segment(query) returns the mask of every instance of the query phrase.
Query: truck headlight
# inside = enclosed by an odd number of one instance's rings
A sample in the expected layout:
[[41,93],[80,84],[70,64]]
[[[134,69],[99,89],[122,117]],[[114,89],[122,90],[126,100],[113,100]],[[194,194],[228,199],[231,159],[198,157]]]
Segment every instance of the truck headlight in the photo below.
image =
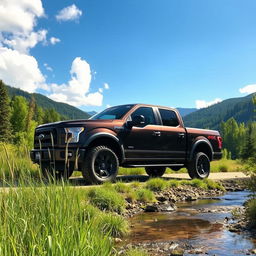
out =
[[70,127],[68,128],[63,128],[65,129],[66,135],[65,142],[68,143],[66,142],[73,143],[78,143],[79,141],[79,137],[81,133],[82,132],[84,131],[84,127]]

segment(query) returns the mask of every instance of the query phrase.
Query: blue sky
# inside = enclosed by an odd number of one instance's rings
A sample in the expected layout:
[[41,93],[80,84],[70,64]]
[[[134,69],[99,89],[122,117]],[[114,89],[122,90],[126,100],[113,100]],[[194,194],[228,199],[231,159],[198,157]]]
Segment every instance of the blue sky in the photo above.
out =
[[[54,99],[62,99],[85,110],[94,110],[98,111],[109,105],[140,102],[178,107],[191,107],[202,106],[217,99],[222,100],[227,98],[243,96],[256,90],[256,22],[255,15],[256,1],[218,0],[157,0],[103,0],[46,1],[35,0],[42,3],[43,14],[35,15],[34,21],[38,24],[32,27],[28,33],[46,30],[48,34],[34,46],[22,53],[32,57],[37,61],[39,70],[44,77],[41,82],[46,86],[34,86],[32,90],[43,93]],[[77,93],[73,98],[69,99],[71,76],[70,71],[73,62],[74,78],[79,72],[83,73],[83,68],[87,68],[84,74],[92,74],[91,81],[83,77],[76,87]],[[76,7],[77,15],[74,19],[56,19],[62,9],[73,5]],[[74,103],[76,95],[93,94],[91,101],[83,98],[79,99],[79,103]],[[17,33],[6,29],[1,38],[9,39]],[[11,86],[7,75],[0,65],[0,75],[5,78]],[[19,51],[9,44],[1,43],[4,48]],[[54,45],[50,43],[51,36],[60,39]],[[89,90],[79,90],[78,86],[83,87],[84,80]],[[104,89],[104,83],[109,85],[109,89]],[[19,83],[14,81],[14,86],[19,87]],[[80,103],[85,99],[86,105]],[[24,85],[19,88],[26,89]]]

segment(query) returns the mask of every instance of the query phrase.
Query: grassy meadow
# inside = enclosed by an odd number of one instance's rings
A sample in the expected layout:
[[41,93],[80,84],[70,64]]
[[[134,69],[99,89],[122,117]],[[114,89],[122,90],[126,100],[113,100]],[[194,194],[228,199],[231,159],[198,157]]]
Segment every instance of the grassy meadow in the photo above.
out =
[[[159,178],[150,179],[144,183],[136,181],[126,184],[119,182],[113,184],[107,183],[101,186],[79,189],[75,186],[71,186],[68,182],[61,181],[57,183],[44,182],[40,174],[39,167],[31,162],[28,151],[25,147],[21,147],[4,144],[0,144],[0,177],[2,186],[9,186],[8,190],[0,190],[0,256],[13,255],[18,256],[29,255],[91,255],[118,255],[115,238],[122,238],[129,234],[130,230],[129,222],[124,218],[127,202],[156,202],[155,193],[169,188],[189,185],[207,190],[213,188],[224,189],[219,183],[208,180],[167,180]],[[220,171],[222,165],[228,165],[227,171],[234,171],[241,167],[238,162],[229,160],[221,160],[218,166],[214,163],[216,171]],[[120,174],[144,174],[144,168],[129,169],[120,167]],[[143,250],[132,249],[124,255],[147,255]]]

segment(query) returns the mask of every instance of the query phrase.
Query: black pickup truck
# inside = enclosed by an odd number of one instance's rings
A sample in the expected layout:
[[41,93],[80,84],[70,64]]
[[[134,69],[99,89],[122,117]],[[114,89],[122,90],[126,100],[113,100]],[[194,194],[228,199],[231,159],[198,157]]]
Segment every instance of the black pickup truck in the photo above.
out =
[[68,178],[72,173],[74,169],[80,170],[88,183],[97,184],[107,181],[114,181],[118,173],[119,166],[132,168],[133,167],[144,167],[147,174],[153,177],[159,177],[163,175],[167,167],[177,171],[182,167],[186,167],[191,178],[207,178],[210,172],[210,161],[219,159],[223,156],[221,152],[222,146],[222,139],[218,131],[190,128],[185,128],[182,119],[180,115],[176,109],[159,106],[140,104],[129,104],[111,107],[93,116],[87,120],[76,120],[51,123],[38,126],[35,131],[34,144],[34,148],[31,152],[31,157],[33,161],[40,164],[42,171],[44,175],[51,175],[57,178]]

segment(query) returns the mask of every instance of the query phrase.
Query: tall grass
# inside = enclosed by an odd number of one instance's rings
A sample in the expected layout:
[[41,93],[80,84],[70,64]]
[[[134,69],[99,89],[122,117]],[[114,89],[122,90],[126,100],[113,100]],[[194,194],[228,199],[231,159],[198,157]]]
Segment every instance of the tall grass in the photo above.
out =
[[[111,255],[113,245],[112,240],[108,238],[112,235],[110,231],[106,233],[102,232],[103,226],[98,223],[92,215],[89,220],[85,200],[85,195],[80,191],[68,187],[64,185],[62,187],[52,185],[48,186],[43,186],[39,188],[33,187],[22,187],[18,189],[11,189],[5,193],[2,192],[0,196],[0,255],[15,255],[19,256],[28,255],[105,255]],[[97,218],[104,215],[106,213],[101,213]]]

